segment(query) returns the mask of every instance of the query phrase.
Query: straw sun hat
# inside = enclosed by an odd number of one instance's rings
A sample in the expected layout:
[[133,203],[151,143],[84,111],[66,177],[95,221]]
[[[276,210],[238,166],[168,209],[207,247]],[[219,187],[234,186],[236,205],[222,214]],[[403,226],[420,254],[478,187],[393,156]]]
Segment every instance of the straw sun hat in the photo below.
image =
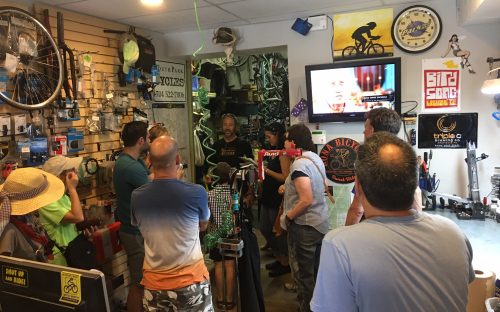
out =
[[[12,215],[23,215],[34,211],[42,207],[58,200],[63,196],[65,189],[63,182],[57,177],[51,174],[35,168],[21,168],[15,170],[9,175],[4,184],[0,185],[0,216],[3,220],[7,212],[9,217]],[[10,202],[11,211],[7,211]]]

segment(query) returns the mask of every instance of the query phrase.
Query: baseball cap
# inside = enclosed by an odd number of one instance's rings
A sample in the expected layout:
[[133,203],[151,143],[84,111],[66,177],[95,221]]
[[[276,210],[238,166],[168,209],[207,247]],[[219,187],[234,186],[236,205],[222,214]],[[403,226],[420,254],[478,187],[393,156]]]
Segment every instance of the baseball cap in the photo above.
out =
[[83,158],[81,157],[73,157],[71,158],[60,155],[58,155],[51,158],[43,164],[42,168],[43,170],[52,174],[58,177],[63,171],[73,169],[78,169],[78,168],[82,162]]

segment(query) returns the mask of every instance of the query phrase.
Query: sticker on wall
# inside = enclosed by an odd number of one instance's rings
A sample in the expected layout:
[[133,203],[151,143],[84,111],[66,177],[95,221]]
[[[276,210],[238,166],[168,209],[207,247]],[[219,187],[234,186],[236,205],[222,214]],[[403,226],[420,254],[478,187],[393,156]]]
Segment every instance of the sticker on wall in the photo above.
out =
[[355,174],[354,163],[356,159],[359,145],[357,141],[347,138],[336,138],[325,144],[319,155],[324,162],[327,178],[333,182],[343,184],[353,183],[355,179]]
[[391,7],[387,9],[383,9],[343,14],[338,14],[334,16],[334,31],[333,35],[334,49],[334,59],[348,59],[378,56],[393,56],[393,41],[391,35],[391,28],[393,17],[393,11]]
[[475,72],[472,67],[469,61],[469,59],[471,52],[467,50],[462,49],[459,45],[459,40],[465,39],[465,36],[457,36],[457,34],[453,34],[449,40],[448,43],[448,47],[445,54],[441,57],[445,58],[450,52],[451,50],[455,57],[460,57],[461,59],[460,64],[461,68],[466,68],[470,74],[475,74]]
[[454,113],[450,114],[418,114],[418,148],[435,148],[452,149],[467,148],[468,143],[473,144],[477,147],[478,121],[478,113]]
[[460,111],[460,85],[461,81],[460,58],[440,58],[438,59],[424,59],[422,62],[423,86],[422,91],[422,111],[428,112],[447,111]]
[[75,305],[79,305],[82,297],[81,292],[81,274],[65,271],[61,271],[61,295],[59,301]]

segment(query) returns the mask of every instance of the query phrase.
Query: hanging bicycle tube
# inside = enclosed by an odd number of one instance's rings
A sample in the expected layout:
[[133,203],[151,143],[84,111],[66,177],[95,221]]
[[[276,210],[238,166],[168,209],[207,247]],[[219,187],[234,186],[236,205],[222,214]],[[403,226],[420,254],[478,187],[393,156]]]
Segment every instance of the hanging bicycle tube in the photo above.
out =
[[56,44],[50,33],[42,24],[29,13],[14,7],[0,7],[0,99],[6,103],[20,109],[29,110],[35,110],[45,107],[56,99],[61,89],[63,72],[62,59]]

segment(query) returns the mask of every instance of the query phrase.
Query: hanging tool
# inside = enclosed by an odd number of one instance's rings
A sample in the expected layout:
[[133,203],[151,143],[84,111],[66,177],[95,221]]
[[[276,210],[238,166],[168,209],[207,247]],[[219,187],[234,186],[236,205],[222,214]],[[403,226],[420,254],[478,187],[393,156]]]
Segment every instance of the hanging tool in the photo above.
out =
[[[65,91],[66,99],[65,105],[63,105],[61,97],[59,97],[59,107],[65,109],[71,109],[72,113],[68,111],[66,115],[70,117],[65,120],[79,120],[79,113],[77,99],[77,80],[75,64],[75,60],[73,52],[67,45],[64,40],[64,20],[62,12],[57,12],[57,22],[58,44],[59,48],[62,53],[64,72],[63,87]],[[68,61],[71,81],[71,88],[69,84],[68,70]]]

